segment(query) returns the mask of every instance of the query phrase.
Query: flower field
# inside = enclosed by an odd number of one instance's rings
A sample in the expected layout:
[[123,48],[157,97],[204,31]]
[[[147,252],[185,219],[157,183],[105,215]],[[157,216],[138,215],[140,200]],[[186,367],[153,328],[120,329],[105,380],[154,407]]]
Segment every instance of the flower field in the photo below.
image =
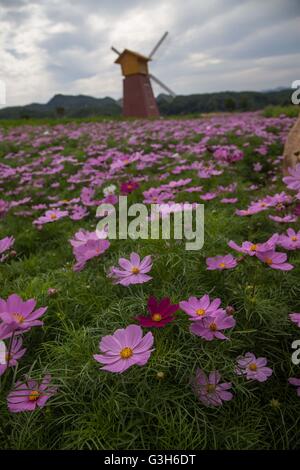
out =
[[[295,119],[283,115],[267,118],[257,112],[192,119],[167,119],[152,121],[107,121],[7,124],[0,125],[0,359],[0,437],[0,449],[300,449],[300,368],[292,343],[300,339],[300,165],[282,178],[282,146]],[[118,195],[127,195],[129,204],[204,203],[204,244],[201,250],[186,250],[185,241],[173,239],[100,239],[95,230],[99,219],[96,212],[100,203],[109,203],[118,208]]]

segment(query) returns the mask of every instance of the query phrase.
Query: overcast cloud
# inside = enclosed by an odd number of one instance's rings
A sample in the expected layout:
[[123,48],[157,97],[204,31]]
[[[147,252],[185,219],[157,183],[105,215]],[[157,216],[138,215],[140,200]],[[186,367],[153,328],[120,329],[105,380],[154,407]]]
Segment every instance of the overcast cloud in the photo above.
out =
[[[291,85],[292,81],[300,78],[300,0],[44,0],[0,0],[0,79],[5,81],[7,89],[7,105],[11,106],[33,102],[47,102],[55,93],[74,94],[84,94],[100,97],[108,96],[119,98],[122,93],[122,81],[119,67],[113,63],[117,56],[110,50],[111,44],[120,50],[126,47],[147,55],[166,29],[171,33],[150,64],[151,72],[163,81],[178,94],[186,94],[230,90],[260,90]],[[155,86],[156,94],[161,91]]]

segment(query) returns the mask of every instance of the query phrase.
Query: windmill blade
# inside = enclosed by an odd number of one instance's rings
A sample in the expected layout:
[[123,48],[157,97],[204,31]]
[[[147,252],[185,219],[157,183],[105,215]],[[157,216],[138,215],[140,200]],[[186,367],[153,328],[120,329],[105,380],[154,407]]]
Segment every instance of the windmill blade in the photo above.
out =
[[112,46],[111,49],[112,50],[118,55],[122,55],[121,54],[116,48]]
[[176,94],[168,87],[156,77],[154,75],[150,74],[149,73],[149,77],[154,81],[162,88],[166,91],[174,98],[176,97]]
[[167,36],[168,34],[168,32],[165,32],[164,34],[152,50],[148,57],[149,57],[150,60],[160,46]]

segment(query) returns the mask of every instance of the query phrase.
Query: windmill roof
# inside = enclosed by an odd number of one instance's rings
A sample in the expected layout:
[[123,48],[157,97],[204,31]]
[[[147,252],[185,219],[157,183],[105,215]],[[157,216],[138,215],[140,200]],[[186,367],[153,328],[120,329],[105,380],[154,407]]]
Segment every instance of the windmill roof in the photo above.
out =
[[135,56],[145,61],[149,61],[151,60],[150,58],[138,53],[134,51],[132,51],[128,49],[124,49],[124,50],[115,61],[115,63],[120,63],[122,59],[125,54],[130,54]]

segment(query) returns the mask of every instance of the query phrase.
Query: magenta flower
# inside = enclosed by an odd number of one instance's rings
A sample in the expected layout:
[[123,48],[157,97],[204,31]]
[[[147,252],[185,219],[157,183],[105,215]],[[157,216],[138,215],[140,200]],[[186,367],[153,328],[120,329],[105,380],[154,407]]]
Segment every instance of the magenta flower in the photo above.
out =
[[261,261],[268,265],[270,267],[274,269],[285,271],[289,271],[295,267],[291,264],[286,262],[287,258],[287,257],[286,253],[282,253],[274,251],[274,250],[264,252],[260,253],[256,253],[257,258]]
[[247,352],[244,356],[240,356],[237,360],[236,375],[245,375],[248,380],[256,380],[260,382],[264,382],[271,376],[273,372],[271,368],[266,367],[267,359],[263,357],[257,359],[253,353]]
[[248,241],[244,241],[241,246],[237,245],[234,241],[230,240],[228,243],[228,246],[235,250],[235,251],[252,256],[256,255],[257,252],[263,252],[273,250],[278,242],[279,236],[278,234],[274,234],[274,235],[264,243],[255,243]]
[[289,317],[292,322],[296,324],[300,329],[300,313],[291,313],[293,314],[289,314]]
[[24,383],[18,381],[14,389],[8,394],[7,400],[9,411],[15,413],[25,411],[33,411],[37,408],[42,408],[46,405],[47,400],[57,392],[57,388],[50,385],[51,375],[46,375],[40,384],[34,380],[28,380]]
[[151,332],[149,332],[143,337],[142,327],[136,325],[130,325],[124,329],[117,329],[114,334],[105,336],[100,340],[99,348],[102,354],[96,354],[93,356],[96,361],[104,364],[103,370],[111,372],[122,373],[133,365],[135,364],[142,366],[146,364],[151,355],[154,338]]
[[210,257],[206,258],[207,270],[222,270],[229,269],[233,268],[237,266],[237,262],[235,258],[230,254],[223,256],[222,255],[218,255],[214,257]]
[[18,363],[17,361],[22,358],[26,351],[26,347],[22,349],[22,346],[23,342],[21,337],[17,337],[19,338],[13,338],[10,351],[9,353],[7,349],[6,358],[6,364],[0,364],[0,377],[6,371],[8,367],[12,367],[17,365]]
[[197,321],[201,320],[205,316],[209,316],[214,315],[220,313],[224,313],[223,309],[219,308],[221,303],[221,299],[217,298],[211,301],[209,296],[210,295],[206,294],[199,299],[195,297],[191,297],[186,301],[182,301],[178,304],[182,310],[190,316],[190,321]]
[[133,252],[130,256],[130,261],[124,258],[120,258],[119,261],[120,268],[118,267],[111,267],[109,272],[109,276],[113,279],[115,284],[120,284],[124,286],[127,286],[131,284],[139,284],[147,282],[153,278],[147,274],[152,268],[152,261],[151,256],[146,256],[142,261],[137,253]]
[[221,331],[225,329],[231,328],[235,326],[236,322],[235,318],[231,315],[227,315],[225,311],[221,309],[222,311],[209,316],[205,316],[199,321],[194,321],[190,328],[190,332],[193,334],[209,341],[213,340],[215,338],[222,340],[230,339],[224,335]]
[[179,306],[178,304],[171,304],[170,298],[163,298],[160,302],[154,297],[150,297],[148,301],[148,309],[150,313],[150,317],[147,317],[140,315],[136,317],[142,327],[154,327],[159,328],[164,327],[168,323],[174,320],[174,313],[178,310]]
[[199,399],[204,405],[209,406],[218,406],[222,405],[223,401],[229,401],[233,398],[233,394],[228,390],[232,388],[232,384],[228,382],[229,383],[220,383],[221,377],[218,371],[211,371],[208,377],[202,370],[198,368],[196,372],[196,376],[193,381],[192,385],[195,393]]
[[129,181],[126,183],[122,183],[120,189],[122,194],[128,194],[135,190],[139,188],[139,184],[133,181]]
[[269,216],[270,219],[278,223],[292,223],[297,221],[297,216],[289,214],[284,216],[283,217],[270,215]]
[[8,211],[10,206],[10,204],[6,201],[2,199],[0,199],[0,218],[4,217]]
[[298,396],[300,397],[300,378],[294,378],[292,377],[288,379],[288,382],[292,385],[296,386],[297,387],[297,391],[296,391]]
[[7,301],[0,299],[0,318],[3,322],[0,326],[0,339],[4,339],[10,336],[14,332],[23,332],[28,330],[34,326],[42,326],[43,322],[38,319],[47,311],[47,307],[44,307],[34,310],[36,303],[35,299],[31,299],[24,301],[17,294],[13,294],[8,297]]

